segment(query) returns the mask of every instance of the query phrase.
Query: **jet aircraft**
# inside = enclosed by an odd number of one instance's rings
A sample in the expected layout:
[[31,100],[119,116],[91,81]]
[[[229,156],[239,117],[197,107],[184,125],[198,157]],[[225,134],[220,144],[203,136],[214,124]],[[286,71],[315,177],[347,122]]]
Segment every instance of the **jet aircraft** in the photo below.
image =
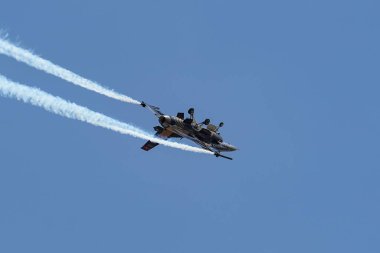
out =
[[[155,136],[165,139],[172,138],[186,138],[194,142],[203,148],[212,152],[213,152],[216,157],[221,157],[232,160],[232,158],[221,154],[221,152],[235,151],[237,148],[228,143],[224,142],[218,130],[225,124],[222,122],[217,126],[210,124],[210,119],[206,119],[201,123],[197,123],[194,117],[194,108],[188,109],[189,118],[185,118],[184,113],[180,112],[175,116],[170,116],[165,114],[160,111],[160,108],[141,102],[142,106],[147,108],[152,111],[159,120],[160,126],[155,126],[154,129],[156,132]],[[148,140],[142,147],[143,150],[148,151],[160,144]]]

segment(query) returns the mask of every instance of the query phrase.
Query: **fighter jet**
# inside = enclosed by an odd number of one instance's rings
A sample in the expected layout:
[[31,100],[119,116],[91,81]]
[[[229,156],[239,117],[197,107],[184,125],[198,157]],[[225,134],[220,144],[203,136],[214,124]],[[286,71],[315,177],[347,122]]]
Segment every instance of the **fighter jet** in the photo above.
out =
[[[156,132],[155,136],[165,139],[172,138],[186,138],[194,142],[203,148],[212,152],[213,152],[216,157],[221,157],[232,160],[232,158],[221,154],[221,152],[235,151],[237,148],[228,143],[224,142],[218,130],[225,124],[222,122],[217,126],[210,124],[210,119],[207,119],[200,123],[197,123],[194,117],[194,108],[188,109],[189,117],[185,119],[185,114],[181,112],[177,113],[177,116],[170,116],[165,114],[160,111],[160,108],[141,102],[142,106],[152,111],[158,119],[161,126],[155,126],[154,129]],[[143,150],[148,151],[160,144],[148,140],[142,147]]]

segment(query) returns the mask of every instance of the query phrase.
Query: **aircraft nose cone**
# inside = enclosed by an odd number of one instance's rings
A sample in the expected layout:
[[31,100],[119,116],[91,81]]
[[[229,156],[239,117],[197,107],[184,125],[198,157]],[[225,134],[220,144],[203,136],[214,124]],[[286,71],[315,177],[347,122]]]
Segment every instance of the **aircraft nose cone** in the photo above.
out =
[[230,144],[226,144],[224,145],[227,152],[228,151],[235,151],[238,149],[236,147]]
[[238,149],[234,146],[230,145],[229,147],[231,151],[236,151]]

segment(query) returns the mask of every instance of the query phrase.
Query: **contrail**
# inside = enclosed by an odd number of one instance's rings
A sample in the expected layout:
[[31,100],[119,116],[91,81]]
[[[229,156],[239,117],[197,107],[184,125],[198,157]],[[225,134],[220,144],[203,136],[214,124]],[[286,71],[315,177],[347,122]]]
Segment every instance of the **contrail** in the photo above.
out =
[[187,145],[169,141],[154,137],[154,136],[126,123],[117,120],[91,110],[87,108],[65,100],[59,97],[54,96],[39,89],[26,86],[12,81],[1,75],[0,76],[0,95],[6,97],[13,98],[23,102],[31,104],[42,108],[48,111],[64,117],[81,121],[97,126],[112,130],[117,132],[146,140],[150,140],[169,147],[180,149],[182,150],[208,154],[213,154],[212,152],[199,148]]
[[0,53],[8,56],[20,62],[22,62],[37,69],[65,80],[79,86],[84,88],[115,99],[125,102],[135,104],[140,104],[140,102],[125,95],[118,93],[103,86],[97,83],[82,77],[70,71],[51,62],[40,57],[25,49],[19,47],[0,37]]

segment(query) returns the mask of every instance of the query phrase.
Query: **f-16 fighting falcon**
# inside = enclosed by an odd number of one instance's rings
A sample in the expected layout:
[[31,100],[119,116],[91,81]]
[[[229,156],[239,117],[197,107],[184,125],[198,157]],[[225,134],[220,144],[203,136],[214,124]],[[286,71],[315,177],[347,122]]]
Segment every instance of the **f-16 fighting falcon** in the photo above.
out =
[[[197,123],[194,117],[194,108],[190,108],[188,111],[190,117],[186,118],[183,112],[177,113],[177,116],[171,116],[163,114],[158,107],[141,102],[141,105],[151,110],[159,119],[160,126],[155,126],[154,129],[156,132],[155,136],[165,139],[172,138],[186,138],[201,146],[201,147],[214,153],[215,157],[222,157],[231,160],[233,158],[222,155],[221,152],[234,151],[238,149],[230,144],[224,142],[218,130],[224,125],[222,121],[219,126],[211,125],[209,119],[204,120],[202,123]],[[149,141],[142,147],[143,150],[148,151],[160,144]]]

